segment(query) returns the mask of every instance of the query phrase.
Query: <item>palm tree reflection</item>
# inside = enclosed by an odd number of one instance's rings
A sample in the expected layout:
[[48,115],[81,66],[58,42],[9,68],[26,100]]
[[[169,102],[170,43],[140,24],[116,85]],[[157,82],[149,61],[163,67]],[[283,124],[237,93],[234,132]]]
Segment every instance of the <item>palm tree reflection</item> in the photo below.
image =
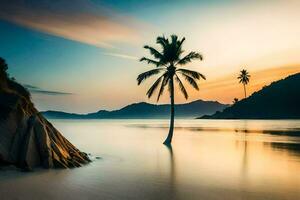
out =
[[248,167],[248,142],[246,138],[246,134],[248,133],[244,133],[245,140],[244,141],[244,149],[242,162],[242,166],[241,171],[243,176],[245,177],[247,175]]
[[242,177],[244,177],[245,178],[247,174],[248,170],[249,159],[248,156],[248,143],[247,136],[248,132],[247,127],[247,120],[244,120],[244,128],[243,126],[244,131],[243,136],[243,140],[242,138],[244,148],[243,151],[243,157],[242,161],[241,170]]
[[169,192],[171,199],[176,199],[176,184],[175,186],[176,177],[175,164],[173,150],[171,143],[170,145],[165,145],[169,152],[170,158],[170,168],[169,173],[170,171],[169,181],[170,181],[169,185],[170,193]]

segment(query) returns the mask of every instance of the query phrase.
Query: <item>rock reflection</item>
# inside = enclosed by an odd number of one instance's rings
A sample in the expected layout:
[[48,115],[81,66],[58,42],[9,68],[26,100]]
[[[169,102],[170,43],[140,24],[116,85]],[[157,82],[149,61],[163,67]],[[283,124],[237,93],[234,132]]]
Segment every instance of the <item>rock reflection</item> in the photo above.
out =
[[264,144],[265,146],[269,146],[273,149],[279,151],[283,151],[287,153],[292,156],[297,156],[297,158],[300,154],[300,143],[284,143],[274,142],[268,143],[270,142],[265,142]]

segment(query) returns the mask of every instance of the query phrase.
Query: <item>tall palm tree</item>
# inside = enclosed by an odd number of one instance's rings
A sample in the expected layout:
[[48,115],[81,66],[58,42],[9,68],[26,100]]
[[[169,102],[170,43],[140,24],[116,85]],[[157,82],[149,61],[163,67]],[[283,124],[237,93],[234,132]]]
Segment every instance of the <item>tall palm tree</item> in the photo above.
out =
[[178,85],[180,90],[183,94],[186,99],[188,99],[188,94],[185,87],[182,82],[180,78],[184,78],[191,86],[197,90],[200,90],[196,80],[205,79],[205,76],[198,72],[189,70],[177,67],[190,63],[192,60],[197,59],[202,60],[202,56],[198,53],[193,51],[182,57],[183,52],[182,45],[186,38],[179,39],[177,35],[171,35],[170,39],[163,36],[156,39],[156,43],[160,45],[161,49],[158,50],[148,45],[144,46],[145,49],[149,50],[150,54],[155,58],[153,59],[144,57],[139,60],[142,62],[146,62],[149,64],[153,64],[156,68],[140,74],[137,78],[138,86],[145,80],[154,75],[160,74],[160,75],[150,88],[147,93],[149,99],[159,87],[157,99],[158,102],[164,91],[165,87],[167,87],[170,94],[171,108],[170,129],[167,137],[163,144],[170,145],[172,141],[174,125],[174,80]]
[[237,77],[239,81],[239,83],[242,83],[244,87],[244,90],[245,98],[247,97],[246,92],[246,86],[249,82],[250,76],[249,72],[246,70],[244,69],[240,71],[240,75]]

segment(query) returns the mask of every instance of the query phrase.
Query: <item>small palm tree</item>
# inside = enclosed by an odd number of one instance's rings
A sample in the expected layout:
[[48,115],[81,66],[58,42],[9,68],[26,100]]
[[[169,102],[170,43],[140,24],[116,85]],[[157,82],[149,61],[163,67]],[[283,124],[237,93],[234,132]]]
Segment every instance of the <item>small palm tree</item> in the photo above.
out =
[[249,82],[250,76],[248,71],[244,69],[240,71],[240,75],[236,78],[239,80],[239,83],[242,83],[244,87],[244,90],[245,98],[247,97],[246,90],[246,86]]
[[6,74],[6,72],[8,68],[8,67],[5,60],[4,59],[0,57],[0,74]]
[[238,102],[240,100],[238,98],[234,98],[233,103],[234,104]]
[[6,80],[8,76],[7,71],[8,67],[4,59],[0,57],[0,89],[2,88],[6,88],[4,87],[6,84]]
[[205,76],[198,72],[186,69],[178,68],[176,67],[190,63],[192,60],[197,59],[202,60],[202,56],[198,53],[193,51],[182,57],[183,50],[182,49],[182,45],[186,38],[178,39],[177,35],[172,35],[170,39],[164,37],[157,37],[156,43],[160,45],[161,49],[159,50],[149,46],[144,46],[145,49],[149,50],[151,55],[153,55],[154,59],[144,57],[140,59],[141,62],[145,61],[149,64],[153,64],[156,68],[140,74],[137,78],[138,85],[148,78],[154,75],[161,74],[158,78],[153,84],[150,88],[147,93],[149,99],[159,87],[157,99],[158,102],[166,86],[170,94],[171,108],[171,112],[170,127],[168,135],[164,142],[165,145],[170,145],[172,141],[174,125],[174,80],[178,85],[180,90],[183,94],[186,99],[188,99],[188,94],[183,83],[180,78],[184,78],[191,86],[197,90],[200,90],[196,80],[205,79]]

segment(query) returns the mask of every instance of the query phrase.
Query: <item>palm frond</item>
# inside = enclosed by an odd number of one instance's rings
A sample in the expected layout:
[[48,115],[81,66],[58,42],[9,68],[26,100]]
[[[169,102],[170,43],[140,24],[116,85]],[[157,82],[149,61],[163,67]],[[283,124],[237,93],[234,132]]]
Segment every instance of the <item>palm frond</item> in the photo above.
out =
[[161,45],[164,50],[167,45],[168,47],[169,42],[167,38],[164,36],[160,36],[158,37],[157,38],[156,43]]
[[161,86],[157,97],[157,101],[159,101],[161,95],[163,94],[165,86],[166,86],[169,80],[169,78],[166,73],[162,76],[164,77],[161,83]]
[[185,41],[185,37],[184,37],[180,40],[182,41],[178,41],[178,46],[181,48],[184,41]]
[[148,98],[152,98],[151,97],[154,92],[158,87],[162,80],[164,75],[163,75],[159,77],[149,89],[147,92],[147,94]]
[[184,80],[187,80],[191,86],[197,90],[199,90],[198,84],[197,83],[194,79],[194,78],[188,75],[184,74],[181,75],[186,79]]
[[244,69],[242,71],[241,69],[239,76],[237,78],[239,79],[239,83],[248,84],[250,80],[250,76],[251,77],[248,71]]
[[175,80],[178,82],[180,90],[183,94],[186,100],[187,98],[188,100],[188,95],[186,90],[182,82],[178,76],[179,75],[175,74]]
[[171,35],[171,41],[172,41],[170,45],[170,54],[169,54],[171,59],[173,63],[176,63],[180,58],[180,56],[183,52],[181,44],[182,44],[185,39],[186,38],[184,38],[180,40],[179,40],[177,35]]
[[243,83],[244,82],[242,78],[238,77],[239,81],[239,83]]
[[195,59],[199,59],[202,60],[203,58],[201,54],[197,53],[192,51],[183,58],[178,61],[177,64],[183,65],[188,63]]
[[163,56],[159,51],[152,47],[147,45],[145,45],[144,48],[149,50],[151,55],[152,55],[157,59],[162,59],[163,57]]
[[178,36],[174,34],[172,36],[171,34],[171,39],[172,43],[171,41],[172,44],[177,44],[178,38]]
[[158,67],[164,64],[161,63],[161,62],[151,59],[144,57],[143,57],[138,61],[143,62],[144,61],[148,63],[149,64],[153,64],[157,66]]
[[191,77],[199,80],[201,78],[205,80],[206,80],[206,77],[202,74],[198,72],[186,69],[184,69],[180,68],[182,69],[178,69],[175,71],[182,73],[180,74],[184,74],[190,76],[191,76]]
[[137,80],[139,86],[144,80],[145,80],[151,76],[152,76],[161,72],[162,68],[158,68],[156,69],[150,70],[146,72],[142,73],[139,75],[138,74]]

